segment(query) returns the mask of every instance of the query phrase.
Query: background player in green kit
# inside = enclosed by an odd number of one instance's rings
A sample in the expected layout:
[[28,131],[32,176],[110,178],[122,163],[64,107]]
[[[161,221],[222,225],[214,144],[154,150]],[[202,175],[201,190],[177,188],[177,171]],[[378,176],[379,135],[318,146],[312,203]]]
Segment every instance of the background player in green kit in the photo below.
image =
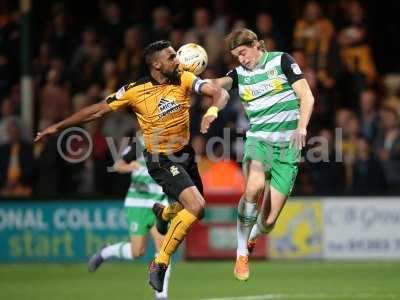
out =
[[[131,173],[131,183],[125,198],[124,209],[127,222],[131,238],[131,242],[122,242],[110,245],[103,246],[88,262],[88,268],[90,272],[95,271],[102,263],[111,258],[116,258],[130,260],[142,256],[146,251],[146,243],[148,233],[152,236],[157,252],[158,252],[161,246],[164,236],[160,234],[156,228],[156,218],[152,210],[152,206],[156,203],[168,204],[167,197],[163,192],[161,187],[152,179],[148,172],[142,153],[144,146],[142,137],[137,137],[134,142],[123,151],[122,159],[116,161],[114,167],[117,172],[122,173]],[[155,299],[159,300],[163,300],[167,299],[168,287],[168,283],[170,275],[170,265],[166,273],[162,292],[155,292]]]
[[[311,116],[314,100],[311,90],[298,65],[290,55],[282,52],[264,52],[263,42],[259,41],[255,33],[247,29],[240,29],[233,32],[228,36],[227,41],[230,52],[239,62],[240,66],[232,70],[224,77],[210,80],[214,83],[228,90],[238,88],[239,95],[250,123],[250,128],[247,132],[243,161],[246,180],[246,189],[238,204],[237,235],[237,257],[234,272],[235,278],[246,281],[249,277],[248,256],[254,246],[257,237],[272,230],[281,211],[292,189],[297,173],[297,166],[300,156],[300,150],[304,147],[308,124]],[[257,210],[257,200],[264,190],[264,198],[258,214]]]

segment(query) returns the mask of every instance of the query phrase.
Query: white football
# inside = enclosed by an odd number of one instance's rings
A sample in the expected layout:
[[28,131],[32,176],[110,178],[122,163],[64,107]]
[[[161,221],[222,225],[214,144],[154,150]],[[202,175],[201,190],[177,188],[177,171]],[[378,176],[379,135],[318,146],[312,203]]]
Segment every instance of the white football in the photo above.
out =
[[182,46],[178,49],[177,54],[180,64],[180,70],[188,71],[197,75],[201,74],[206,68],[208,63],[208,57],[206,52],[204,48],[194,43],[189,43]]

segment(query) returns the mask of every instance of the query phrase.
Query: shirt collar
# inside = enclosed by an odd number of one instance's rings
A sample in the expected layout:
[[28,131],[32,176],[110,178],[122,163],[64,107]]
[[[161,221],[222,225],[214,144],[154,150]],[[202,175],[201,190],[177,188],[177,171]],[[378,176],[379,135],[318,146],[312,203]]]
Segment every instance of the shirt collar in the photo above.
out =
[[265,64],[267,60],[268,54],[269,53],[265,51],[261,56],[256,67],[257,68],[263,67]]
[[179,74],[179,78],[176,78],[176,80],[173,80],[167,79],[167,81],[163,83],[158,82],[155,78],[152,77],[150,72],[149,71],[149,76],[150,80],[153,85],[157,85],[172,84],[178,84],[179,82],[179,80],[181,73]]
[[153,75],[152,77],[150,73],[149,76],[150,80],[153,85],[161,85],[161,83],[159,83],[154,77],[153,79]]

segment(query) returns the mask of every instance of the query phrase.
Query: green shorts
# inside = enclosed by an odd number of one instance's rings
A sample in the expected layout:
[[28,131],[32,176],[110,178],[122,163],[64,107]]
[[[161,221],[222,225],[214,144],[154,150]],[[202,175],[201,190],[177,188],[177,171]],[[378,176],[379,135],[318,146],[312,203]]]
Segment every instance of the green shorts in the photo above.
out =
[[289,196],[292,190],[298,170],[298,163],[300,159],[300,151],[295,148],[289,148],[289,143],[269,143],[253,137],[248,137],[245,144],[243,163],[252,160],[260,161],[265,166],[266,179],[270,181],[272,186],[284,195]]
[[144,236],[148,234],[150,229],[155,225],[156,218],[151,208],[145,207],[125,207],[124,209],[126,221],[127,222],[129,231],[131,236],[135,235]]

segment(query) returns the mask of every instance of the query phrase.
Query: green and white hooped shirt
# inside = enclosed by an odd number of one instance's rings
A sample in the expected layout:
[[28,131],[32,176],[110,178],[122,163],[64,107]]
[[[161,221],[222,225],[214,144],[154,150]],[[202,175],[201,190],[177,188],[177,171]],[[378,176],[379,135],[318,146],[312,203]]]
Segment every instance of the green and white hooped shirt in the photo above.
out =
[[247,131],[246,136],[259,138],[270,143],[276,143],[289,142],[291,137],[297,126],[299,118],[299,99],[291,85],[298,80],[304,78],[303,74],[295,60],[291,56],[286,53],[280,52],[264,52],[258,64],[255,69],[249,70],[240,66],[227,73],[233,80],[232,88],[238,88],[240,98],[242,102],[247,116],[250,122],[250,129]]
[[[151,208],[155,202],[160,202],[166,205],[168,204],[167,197],[164,193],[161,186],[157,184],[148,172],[144,158],[141,150],[144,148],[143,141],[140,141],[143,143],[138,148],[135,142],[134,142],[124,150],[122,159],[127,163],[136,160],[140,164],[139,168],[131,173],[131,183],[125,198],[124,207],[142,207]],[[139,141],[136,142],[140,145]]]

